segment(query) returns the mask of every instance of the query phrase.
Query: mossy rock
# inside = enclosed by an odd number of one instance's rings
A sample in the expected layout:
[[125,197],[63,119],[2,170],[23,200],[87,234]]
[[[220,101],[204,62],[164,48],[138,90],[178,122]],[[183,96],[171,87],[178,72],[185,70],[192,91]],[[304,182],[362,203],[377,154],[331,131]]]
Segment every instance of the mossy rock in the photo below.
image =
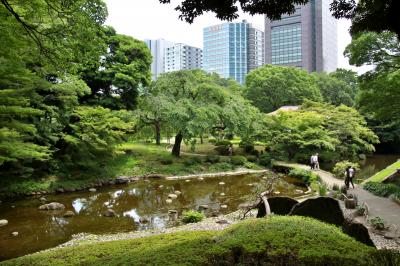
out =
[[201,231],[166,234],[134,239],[88,244],[72,247],[67,247],[29,255],[9,261],[1,262],[0,265],[398,265],[399,259],[398,254],[386,252],[383,254],[375,249],[367,246],[344,234],[339,228],[310,218],[294,216],[271,216],[263,219],[250,219],[229,227],[222,231]]

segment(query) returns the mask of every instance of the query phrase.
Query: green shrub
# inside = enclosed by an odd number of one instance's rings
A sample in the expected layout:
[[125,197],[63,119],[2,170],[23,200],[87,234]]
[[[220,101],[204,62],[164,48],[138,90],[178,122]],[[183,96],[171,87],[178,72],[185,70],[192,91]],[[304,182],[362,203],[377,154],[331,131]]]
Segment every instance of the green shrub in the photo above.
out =
[[243,156],[232,156],[231,161],[232,164],[235,165],[239,165],[237,166],[243,165],[247,162],[246,158]]
[[337,191],[339,191],[339,185],[335,183],[334,185],[333,183],[332,190]]
[[344,179],[345,177],[345,172],[348,166],[352,166],[356,171],[360,170],[360,167],[358,163],[354,163],[346,160],[344,161],[343,161],[336,163],[332,171],[335,175],[337,178],[341,178]]
[[247,161],[252,162],[254,163],[258,161],[258,160],[257,156],[252,155],[249,155],[245,156],[247,160]]
[[370,222],[373,228],[377,230],[381,230],[385,229],[385,225],[384,220],[380,217],[375,217],[371,219],[370,218]]
[[319,187],[319,195],[322,196],[326,196],[327,192],[327,188],[326,184],[321,184]]
[[265,167],[271,167],[271,161],[272,159],[270,154],[268,153],[264,153],[259,156],[259,164]]
[[259,157],[260,153],[258,150],[255,149],[251,151],[250,154],[254,156]]
[[295,168],[290,170],[288,175],[291,177],[297,178],[302,180],[305,184],[309,185],[313,182],[318,180],[319,178],[317,175],[310,171],[298,168]]
[[226,146],[222,145],[221,146],[217,146],[213,149],[220,155],[229,155],[229,146]]
[[356,208],[356,214],[359,216],[365,215],[364,214],[366,210],[365,206],[363,205],[357,205]]
[[192,156],[194,157],[186,158],[183,162],[183,163],[185,166],[189,166],[193,165],[200,164],[202,163],[202,159],[198,156]]
[[230,140],[222,139],[224,140],[219,140],[215,142],[215,146],[227,146],[231,145],[231,141]]
[[209,168],[209,170],[213,172],[218,171],[218,172],[223,171],[227,171],[232,170],[232,165],[230,163],[226,162],[220,162],[218,163],[212,164]]
[[241,141],[239,145],[239,147],[240,147],[247,153],[251,153],[254,149],[255,151],[254,144],[252,142],[248,141]]
[[169,165],[173,164],[173,159],[169,158],[162,158],[161,160],[160,158],[160,163],[164,165]]
[[216,155],[207,155],[205,158],[205,162],[211,163],[215,164],[213,163],[218,163],[220,161],[220,157]]
[[214,144],[218,141],[214,138],[210,138],[209,137],[208,142],[213,144],[214,142]]
[[396,195],[400,195],[400,187],[394,184],[388,184],[373,182],[367,182],[363,187],[365,189],[378,196],[384,197],[388,197],[393,194]]
[[203,220],[205,216],[204,215],[202,212],[195,211],[193,210],[188,210],[190,211],[183,212],[182,219],[183,222],[186,223],[195,223],[199,222]]

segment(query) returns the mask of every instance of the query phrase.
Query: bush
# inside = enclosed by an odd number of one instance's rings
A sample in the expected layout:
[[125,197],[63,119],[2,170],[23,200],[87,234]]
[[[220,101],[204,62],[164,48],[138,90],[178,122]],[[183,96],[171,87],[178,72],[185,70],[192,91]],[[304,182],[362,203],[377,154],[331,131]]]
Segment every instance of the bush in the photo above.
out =
[[327,192],[327,186],[325,184],[321,184],[319,187],[319,195],[322,196],[326,196]]
[[219,140],[215,142],[215,146],[227,146],[231,145],[231,141],[230,140],[222,139],[224,140]]
[[231,164],[241,166],[239,165],[244,165],[247,161],[245,157],[243,156],[232,156],[231,160]]
[[251,151],[250,154],[254,156],[259,157],[260,153],[258,150],[255,149]]
[[374,182],[367,182],[363,187],[365,189],[378,196],[384,197],[388,197],[393,194],[398,195],[400,195],[400,187],[394,184],[386,184]]
[[173,164],[173,160],[170,158],[162,158],[161,160],[160,158],[160,163],[164,165],[169,165]]
[[357,205],[356,208],[356,214],[359,216],[363,216],[366,210],[365,206],[363,205]]
[[256,161],[257,163],[258,158],[256,156],[252,155],[249,155],[245,156],[247,160],[247,161],[255,163]]
[[290,170],[288,175],[291,177],[297,178],[302,180],[305,184],[309,185],[313,182],[317,181],[319,178],[318,176],[310,171],[302,169],[296,168]]
[[205,158],[205,162],[212,163],[212,164],[217,163],[220,161],[220,157],[216,155],[207,155]]
[[348,166],[352,166],[356,171],[360,170],[360,167],[358,163],[354,163],[346,160],[344,161],[343,161],[336,163],[333,169],[333,172],[337,178],[345,179],[345,173],[346,169]]
[[337,191],[339,191],[339,185],[335,183],[334,185],[333,183],[332,190]]
[[229,155],[229,146],[225,146],[221,145],[222,146],[218,146],[213,149],[216,150],[219,155]]
[[254,149],[255,151],[254,144],[252,142],[246,141],[241,141],[239,145],[239,147],[243,148],[243,150],[247,153],[251,153]]
[[209,143],[214,144],[218,141],[214,138],[209,138],[208,141]]
[[268,153],[264,153],[259,156],[259,164],[265,167],[271,167],[271,163],[272,159],[270,154]]
[[384,220],[380,217],[375,217],[371,219],[370,218],[370,222],[373,228],[377,230],[383,230],[385,229],[385,225]]
[[189,166],[193,165],[200,164],[202,163],[202,159],[201,158],[197,156],[192,156],[194,157],[186,158],[183,162],[183,163],[185,166]]
[[192,210],[188,210],[190,211],[183,212],[182,221],[185,223],[196,223],[202,221],[204,218],[205,217],[203,213]]

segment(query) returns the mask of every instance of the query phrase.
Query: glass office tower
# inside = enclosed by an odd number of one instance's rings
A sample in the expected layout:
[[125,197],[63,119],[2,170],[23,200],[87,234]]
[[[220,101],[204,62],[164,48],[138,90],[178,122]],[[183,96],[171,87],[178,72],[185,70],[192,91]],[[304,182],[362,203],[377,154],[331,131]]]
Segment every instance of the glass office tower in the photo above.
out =
[[270,64],[293,66],[300,67],[310,72],[316,71],[319,72],[328,72],[335,71],[337,67],[337,26],[336,21],[331,15],[329,8],[330,0],[310,0],[310,2],[303,6],[297,6],[295,13],[288,15],[282,15],[281,20],[276,21],[272,21],[265,17],[265,63]]
[[208,72],[212,73],[214,72],[225,78],[232,78],[243,84],[245,80],[245,76],[249,70],[253,69],[263,64],[263,52],[264,44],[263,32],[254,28],[251,24],[243,20],[242,22],[221,24],[204,28],[203,33],[203,69]]

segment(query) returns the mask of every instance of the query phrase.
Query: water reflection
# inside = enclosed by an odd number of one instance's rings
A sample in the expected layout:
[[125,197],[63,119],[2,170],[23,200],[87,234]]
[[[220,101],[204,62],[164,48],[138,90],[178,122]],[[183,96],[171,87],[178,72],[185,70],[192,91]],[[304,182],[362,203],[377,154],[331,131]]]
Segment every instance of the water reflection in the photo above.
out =
[[133,218],[134,221],[139,223],[140,219],[140,217],[137,213],[136,209],[132,209],[123,213],[123,216],[128,216],[132,218]]
[[86,203],[87,205],[87,200],[83,198],[78,198],[72,201],[72,207],[73,207],[76,214],[79,214],[80,213],[83,208],[84,210]]

